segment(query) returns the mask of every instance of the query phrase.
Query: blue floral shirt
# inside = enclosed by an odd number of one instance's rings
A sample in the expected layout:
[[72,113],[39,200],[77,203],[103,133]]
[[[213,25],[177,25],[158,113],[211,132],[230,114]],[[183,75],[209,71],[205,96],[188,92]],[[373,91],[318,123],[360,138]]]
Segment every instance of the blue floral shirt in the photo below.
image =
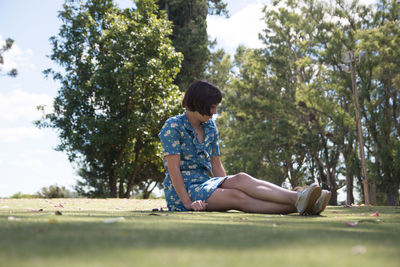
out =
[[174,189],[169,172],[167,167],[166,156],[180,154],[180,169],[185,186],[190,196],[192,201],[199,200],[205,201],[212,193],[215,189],[215,186],[206,185],[206,182],[211,179],[212,175],[211,157],[220,155],[218,140],[219,140],[218,131],[215,122],[211,119],[202,124],[204,131],[204,137],[202,142],[200,143],[192,126],[188,120],[185,113],[168,119],[165,123],[159,134],[163,150],[163,158],[166,175],[163,185],[167,203],[170,210],[184,210],[184,207]]

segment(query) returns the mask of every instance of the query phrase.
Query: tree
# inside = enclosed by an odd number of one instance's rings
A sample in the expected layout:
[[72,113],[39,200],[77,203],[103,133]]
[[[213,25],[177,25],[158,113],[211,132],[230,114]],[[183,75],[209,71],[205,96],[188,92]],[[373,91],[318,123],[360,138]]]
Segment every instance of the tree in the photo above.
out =
[[232,70],[233,66],[230,57],[230,55],[225,53],[224,49],[219,49],[215,50],[216,42],[215,40],[209,43],[209,49],[210,53],[208,61],[205,70],[204,78],[218,87],[223,91],[225,87],[229,84],[232,74]]
[[295,129],[290,117],[292,107],[288,103],[285,97],[276,92],[266,72],[267,67],[259,49],[248,49],[242,46],[237,49],[234,63],[238,71],[231,79],[230,84],[224,89],[224,98],[221,108],[221,115],[218,121],[222,141],[223,159],[229,173],[244,171],[259,178],[268,180],[277,184],[282,184],[287,177],[296,187],[304,174],[304,153],[292,154],[289,148],[296,143],[293,139]]
[[[10,38],[7,38],[5,42],[5,43],[1,49],[0,47],[0,65],[3,65],[4,63],[4,59],[3,54],[12,48],[12,46],[14,42],[14,40]],[[14,68],[9,71],[6,75],[13,77],[15,77],[19,74],[18,73],[17,69]],[[2,70],[0,66],[0,74]]]
[[397,44],[400,40],[400,2],[393,0],[383,0],[378,2],[375,10],[366,10],[367,15],[370,19],[364,22],[369,27],[363,27],[356,33],[359,41],[359,51],[364,51],[365,55],[359,65],[358,72],[360,79],[361,90],[360,97],[364,104],[361,112],[365,120],[370,137],[369,141],[368,150],[371,158],[370,163],[371,176],[378,186],[378,190],[384,194],[378,194],[378,201],[383,204],[385,198],[388,205],[399,205],[400,169],[400,111],[399,107],[400,99],[399,89],[400,85],[400,48]]
[[48,187],[44,187],[38,192],[37,192],[36,196],[40,198],[69,198],[74,197],[74,193],[70,191],[63,186],[53,185],[52,185]]
[[62,72],[50,68],[44,73],[61,82],[61,87],[54,101],[54,112],[45,115],[43,119],[36,124],[40,127],[49,127],[58,129],[60,144],[56,149],[66,152],[70,161],[76,162],[80,168],[78,172],[82,179],[75,188],[79,194],[95,197],[129,197],[133,187],[150,178],[155,178],[159,182],[162,171],[161,148],[158,138],[158,133],[164,121],[173,114],[177,113],[178,100],[181,96],[173,81],[180,68],[181,54],[175,51],[168,36],[172,33],[171,24],[167,19],[165,12],[159,12],[155,2],[151,0],[136,0],[136,9],[119,10],[111,0],[99,0],[83,1],[67,0],[59,14],[63,23],[58,35],[50,38],[53,48],[50,58],[64,68]]
[[365,57],[357,63],[357,84],[361,109],[365,146],[367,154],[368,178],[371,182],[372,196],[376,182],[378,202],[398,206],[398,193],[400,181],[399,154],[400,119],[398,90],[400,77],[398,41],[400,36],[399,27],[400,10],[398,1],[381,0],[374,6],[365,6],[356,1],[351,2],[340,0],[327,4],[320,1],[310,0],[295,1],[287,0],[276,0],[264,10],[266,27],[261,36],[265,47],[258,50],[239,48],[234,59],[237,72],[233,72],[226,90],[226,96],[222,105],[222,112],[219,122],[223,143],[229,153],[226,157],[228,171],[247,171],[280,183],[287,178],[292,186],[316,179],[327,189],[332,191],[331,204],[337,204],[336,191],[346,183],[348,192],[347,203],[353,203],[353,179],[357,177],[358,185],[362,182],[355,120],[351,78],[342,63],[342,54],[353,49],[358,57],[365,50]]
[[177,77],[175,82],[179,87],[181,91],[185,91],[192,82],[197,79],[203,79],[206,66],[210,53],[208,49],[207,21],[206,23],[207,14],[228,15],[226,8],[227,5],[221,0],[160,0],[158,3],[159,9],[167,12],[169,20],[173,22],[173,32],[171,39],[176,50],[183,53],[184,57],[181,70]]

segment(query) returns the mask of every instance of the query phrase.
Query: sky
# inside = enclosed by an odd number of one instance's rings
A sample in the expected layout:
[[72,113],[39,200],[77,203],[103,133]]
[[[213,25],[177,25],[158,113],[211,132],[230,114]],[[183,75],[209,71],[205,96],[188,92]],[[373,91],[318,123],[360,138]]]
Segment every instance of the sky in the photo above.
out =
[[[8,37],[14,39],[14,44],[11,50],[4,54],[4,63],[1,74],[5,73],[12,68],[17,68],[19,75],[15,78],[2,75],[0,79],[0,197],[9,197],[16,193],[34,194],[44,187],[56,184],[71,189],[78,178],[75,167],[69,162],[65,153],[55,151],[58,141],[56,129],[39,129],[34,126],[33,121],[40,119],[42,114],[35,108],[39,105],[52,106],[52,102],[58,91],[60,85],[50,78],[46,79],[42,72],[48,68],[59,67],[47,57],[51,52],[50,37],[56,35],[61,24],[57,16],[65,0],[0,0],[0,48]],[[260,47],[261,43],[258,39],[258,33],[262,30],[263,25],[260,19],[264,0],[227,0],[230,18],[212,16],[208,16],[208,34],[213,38],[217,38],[219,48],[223,48],[232,55],[240,43],[249,47]],[[129,0],[116,1],[121,8],[131,7],[133,3]]]
[[[47,56],[51,54],[51,46],[48,38],[56,35],[61,24],[57,16],[58,12],[62,7],[64,0],[0,0],[0,48],[8,37],[15,40],[12,49],[4,54],[4,65],[0,66],[3,74],[13,68],[17,68],[19,74],[16,78],[0,75],[0,197],[9,197],[15,193],[34,194],[42,188],[52,185],[64,186],[71,190],[77,179],[76,170],[68,160],[64,152],[55,151],[58,141],[56,129],[39,129],[34,126],[33,121],[40,119],[42,114],[35,108],[39,105],[52,106],[52,102],[58,91],[60,85],[51,79],[46,79],[42,72],[49,68],[59,68]],[[207,20],[208,26],[208,33],[212,39],[216,38],[218,43],[217,48],[224,48],[229,54],[234,55],[236,49],[240,44],[254,48],[263,47],[258,37],[264,26],[262,19],[262,8],[269,0],[226,0],[230,14],[229,18],[218,16],[209,16]],[[120,8],[132,7],[132,0],[116,0]],[[339,202],[343,196],[342,192],[339,196]],[[375,0],[364,0],[369,3]]]

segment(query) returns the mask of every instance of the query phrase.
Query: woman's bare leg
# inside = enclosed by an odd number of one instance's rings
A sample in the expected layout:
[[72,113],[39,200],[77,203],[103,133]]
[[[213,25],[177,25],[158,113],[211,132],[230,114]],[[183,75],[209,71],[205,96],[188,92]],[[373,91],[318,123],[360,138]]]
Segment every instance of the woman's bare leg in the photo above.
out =
[[213,193],[206,201],[208,205],[207,206],[207,211],[224,211],[232,209],[252,213],[279,214],[285,214],[292,213],[297,211],[294,205],[277,203],[265,201],[258,199],[256,199],[237,189],[217,188]]
[[285,204],[293,206],[295,205],[297,198],[297,192],[288,190],[268,182],[254,178],[249,175],[245,173],[239,173],[229,177],[221,184],[220,188],[231,189],[236,189],[241,191],[245,193],[251,197],[255,199],[276,203]]

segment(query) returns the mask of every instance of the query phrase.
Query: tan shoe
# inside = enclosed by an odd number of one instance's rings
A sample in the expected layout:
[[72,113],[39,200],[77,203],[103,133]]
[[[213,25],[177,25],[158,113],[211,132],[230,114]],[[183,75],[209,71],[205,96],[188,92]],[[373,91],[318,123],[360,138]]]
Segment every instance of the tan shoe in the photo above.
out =
[[312,212],[313,215],[318,215],[323,212],[327,205],[331,197],[331,192],[327,190],[322,190],[321,195],[314,205]]
[[301,215],[307,214],[311,214],[313,210],[314,206],[314,205],[320,196],[321,194],[321,188],[317,183],[313,183],[305,190],[298,192],[297,193],[297,200],[295,205],[297,210],[300,214]]

